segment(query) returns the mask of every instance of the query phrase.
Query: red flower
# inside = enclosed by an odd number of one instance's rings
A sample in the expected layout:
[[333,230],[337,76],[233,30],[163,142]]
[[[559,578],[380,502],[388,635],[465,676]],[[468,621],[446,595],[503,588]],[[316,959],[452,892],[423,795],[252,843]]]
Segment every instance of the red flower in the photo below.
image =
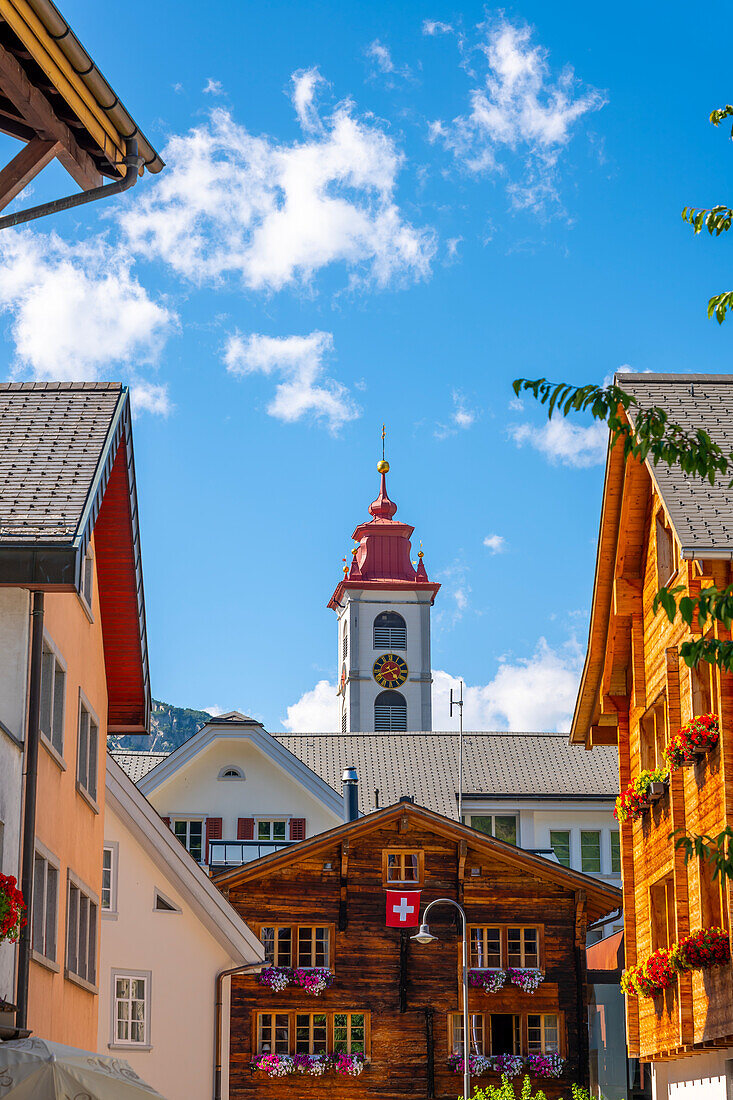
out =
[[24,914],[26,908],[22,893],[17,887],[15,876],[5,876],[0,873],[0,942],[7,939],[15,943],[19,937],[21,928],[27,923]]

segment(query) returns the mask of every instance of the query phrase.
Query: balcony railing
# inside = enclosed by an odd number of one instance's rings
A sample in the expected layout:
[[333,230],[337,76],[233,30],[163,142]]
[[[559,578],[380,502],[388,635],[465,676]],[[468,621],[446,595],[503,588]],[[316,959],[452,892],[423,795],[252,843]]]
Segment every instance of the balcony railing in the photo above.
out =
[[278,851],[291,845],[291,841],[228,840],[227,840],[210,840],[209,845],[209,868],[218,870],[242,865]]

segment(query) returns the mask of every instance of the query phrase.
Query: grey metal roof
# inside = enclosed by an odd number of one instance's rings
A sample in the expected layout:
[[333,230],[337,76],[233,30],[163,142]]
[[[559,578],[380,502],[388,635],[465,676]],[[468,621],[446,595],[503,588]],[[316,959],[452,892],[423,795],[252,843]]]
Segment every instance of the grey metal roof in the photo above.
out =
[[168,752],[151,752],[132,750],[123,752],[111,752],[110,754],[115,761],[126,773],[132,781],[136,783],[141,779],[159,763],[167,758]]
[[[729,454],[733,449],[733,375],[679,374],[628,374],[618,373],[615,382],[635,398],[643,408],[658,406],[665,410],[672,421],[691,431],[702,429]],[[650,468],[684,553],[686,557],[705,557],[705,552],[733,552],[733,489],[728,488],[729,476],[718,477],[714,486],[697,477],[684,474],[679,468],[661,463]],[[633,406],[630,415],[633,423]]]
[[[402,795],[412,795],[418,804],[449,817],[455,816],[458,785],[458,735],[455,731],[421,733],[285,734],[272,736],[339,793],[344,767],[354,764],[359,776],[359,807],[362,814],[375,809],[374,791],[378,787],[380,807],[396,803]],[[568,744],[567,733],[538,733],[465,732],[464,737],[464,794],[494,797],[582,799],[614,799],[618,790],[618,760],[616,747],[600,747],[587,754]],[[116,761],[136,783],[168,756],[164,753],[132,751],[111,753]]]
[[[277,735],[277,740],[338,791],[344,768],[353,764],[358,771],[361,812],[373,811],[377,787],[381,806],[393,805],[402,795],[412,795],[418,804],[449,817],[455,816],[458,785],[458,735],[455,731],[415,733],[291,734]],[[615,798],[618,790],[618,760],[616,747],[602,747],[589,754],[569,745],[566,733],[538,733],[465,732],[463,794],[499,797]]]
[[57,546],[71,545],[77,537],[123,390],[120,385],[95,383],[0,383],[0,545],[47,544]]

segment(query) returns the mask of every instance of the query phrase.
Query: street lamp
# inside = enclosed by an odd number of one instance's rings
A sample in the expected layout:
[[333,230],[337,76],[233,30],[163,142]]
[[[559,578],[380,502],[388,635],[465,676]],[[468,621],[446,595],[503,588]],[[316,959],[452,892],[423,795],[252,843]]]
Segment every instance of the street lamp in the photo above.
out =
[[463,1093],[465,1100],[470,1100],[469,1036],[468,989],[468,952],[466,915],[462,906],[452,899],[440,898],[429,903],[424,910],[422,922],[418,932],[410,938],[425,946],[437,939],[430,931],[427,921],[428,913],[433,906],[443,904],[451,905],[460,912],[462,919],[462,973],[463,995],[463,1040],[464,1080]]

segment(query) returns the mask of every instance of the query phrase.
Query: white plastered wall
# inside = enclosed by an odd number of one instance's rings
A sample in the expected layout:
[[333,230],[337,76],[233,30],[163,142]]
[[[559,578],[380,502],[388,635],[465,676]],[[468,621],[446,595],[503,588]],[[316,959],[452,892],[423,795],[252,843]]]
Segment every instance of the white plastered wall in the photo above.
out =
[[702,1054],[651,1065],[653,1100],[729,1100],[733,1092],[733,1047],[706,1054]]
[[[12,738],[24,741],[26,720],[30,616],[30,592],[20,589],[6,588],[0,590],[0,722],[13,737],[0,730],[0,872],[19,877],[22,798],[22,751]],[[13,1000],[16,949],[10,943],[0,944],[0,997]]]

